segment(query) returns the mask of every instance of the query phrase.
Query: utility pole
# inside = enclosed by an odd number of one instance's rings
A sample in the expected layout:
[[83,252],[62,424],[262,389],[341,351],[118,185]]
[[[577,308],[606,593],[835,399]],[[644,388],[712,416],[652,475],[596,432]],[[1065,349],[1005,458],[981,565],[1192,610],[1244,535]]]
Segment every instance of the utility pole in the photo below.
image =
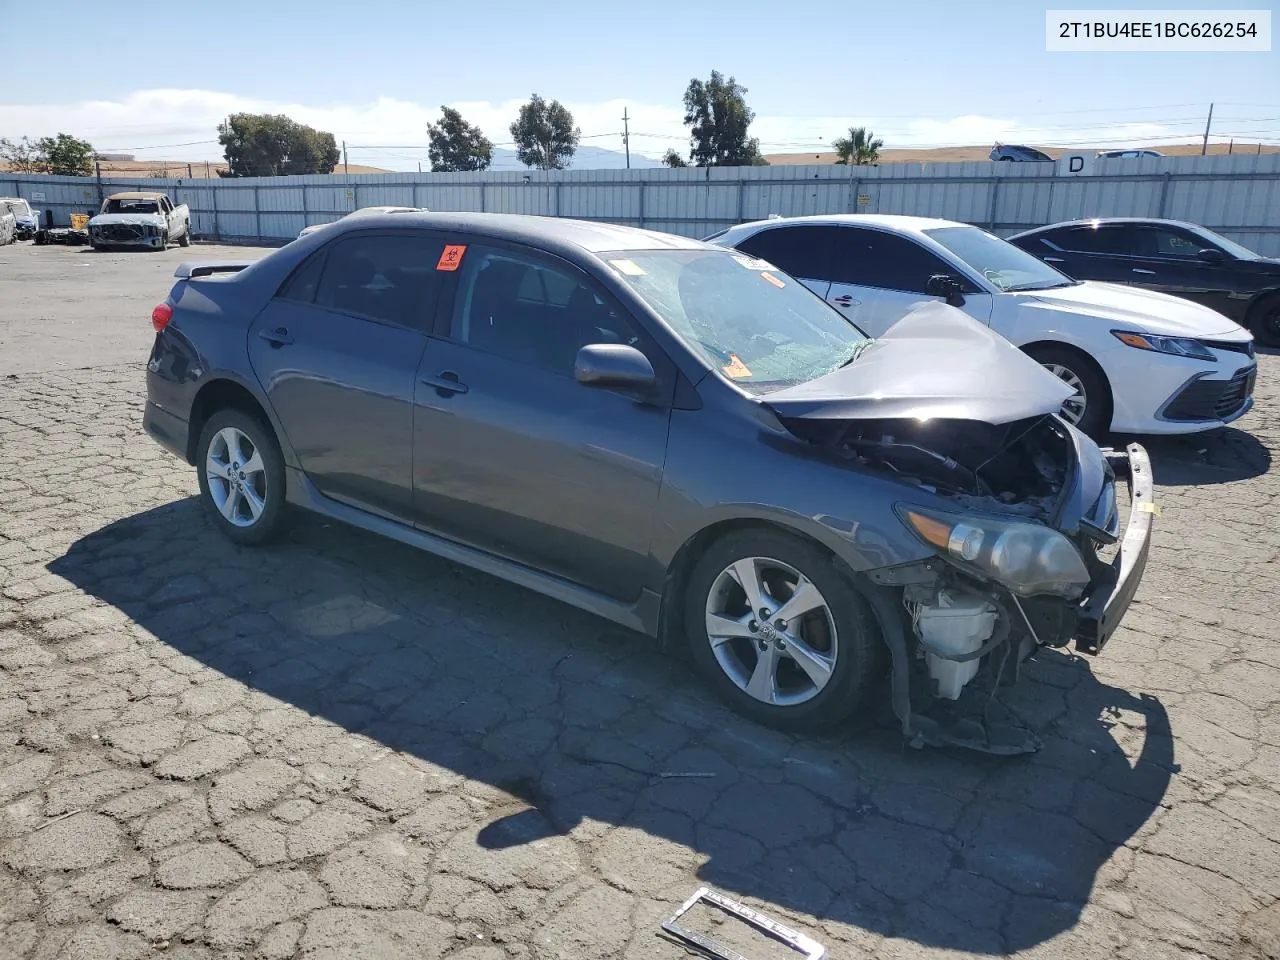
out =
[[347,147],[344,139],[342,142],[342,151],[344,171],[344,175],[349,175],[347,155]]
[[626,167],[630,170],[629,143],[629,120],[627,108],[625,106],[623,115],[624,129],[623,141],[626,154]]
[[1207,155],[1207,143],[1210,131],[1213,113],[1213,105],[1211,102],[1209,109],[1204,136],[1202,144],[1202,156]]

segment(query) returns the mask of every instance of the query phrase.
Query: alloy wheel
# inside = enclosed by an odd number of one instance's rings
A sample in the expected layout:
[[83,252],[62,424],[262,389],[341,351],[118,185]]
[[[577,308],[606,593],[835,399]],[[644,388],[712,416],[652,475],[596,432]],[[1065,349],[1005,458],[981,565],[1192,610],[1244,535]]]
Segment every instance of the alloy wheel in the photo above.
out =
[[257,522],[265,510],[267,493],[267,472],[262,456],[249,437],[239,429],[229,426],[218,431],[210,442],[205,465],[205,472],[210,496],[215,506],[227,521],[237,527],[248,528]]
[[748,557],[736,561],[716,576],[705,605],[707,639],[720,668],[737,687],[760,702],[774,706],[794,706],[815,698],[831,680],[838,654],[838,639],[835,621],[828,604],[815,584],[790,565],[766,557]]
[[1041,364],[1049,371],[1075,390],[1075,394],[1063,401],[1061,415],[1066,421],[1074,426],[1079,425],[1084,418],[1088,399],[1084,384],[1079,375],[1069,368],[1059,363]]

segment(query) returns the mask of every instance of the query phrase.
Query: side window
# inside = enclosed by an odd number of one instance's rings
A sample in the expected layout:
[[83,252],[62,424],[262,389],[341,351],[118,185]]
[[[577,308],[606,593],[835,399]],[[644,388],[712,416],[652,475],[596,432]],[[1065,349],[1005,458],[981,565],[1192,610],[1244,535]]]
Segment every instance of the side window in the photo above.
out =
[[[340,239],[328,247],[328,253],[315,293],[315,305],[340,312],[429,332],[436,301],[445,273],[436,269],[444,247],[444,241],[421,234],[405,232],[400,234],[357,235]],[[300,292],[305,294],[305,282],[299,274]]]
[[1156,227],[1143,228],[1140,232],[1145,235],[1145,246],[1151,256],[1185,259],[1196,259],[1199,250],[1203,245],[1189,236],[1177,231]]
[[1083,226],[1068,229],[1055,237],[1055,241],[1062,249],[1073,252],[1098,254],[1133,255],[1139,253],[1139,242],[1130,229],[1119,225],[1105,225],[1098,227]]
[[326,254],[324,249],[313,254],[292,272],[282,285],[276,296],[280,298],[308,304],[313,303],[323,267]]
[[160,203],[161,211],[166,214],[172,211],[173,207],[168,197],[166,196],[160,198]]
[[885,232],[854,227],[841,227],[834,249],[835,259],[832,270],[834,282],[924,294],[928,277],[941,273],[954,275],[956,270],[926,249],[909,239]]
[[790,226],[765,229],[739,244],[737,249],[754,257],[764,259],[791,276],[804,279],[830,280],[830,250],[836,234],[842,228],[829,226]]
[[570,266],[551,262],[526,252],[469,244],[464,255],[454,305],[451,331],[454,338],[479,350],[571,377],[579,348],[593,343],[633,343],[637,338],[633,322],[622,314],[621,308],[596,290],[586,277]]

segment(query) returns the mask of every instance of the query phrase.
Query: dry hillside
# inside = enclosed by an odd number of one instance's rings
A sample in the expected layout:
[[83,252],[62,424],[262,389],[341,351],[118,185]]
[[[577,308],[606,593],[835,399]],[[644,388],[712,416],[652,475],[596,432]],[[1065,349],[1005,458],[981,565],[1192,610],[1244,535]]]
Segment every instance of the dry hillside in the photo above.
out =
[[[101,169],[104,176],[129,177],[163,177],[200,179],[218,177],[218,171],[228,169],[225,162],[189,162],[154,160],[136,160],[132,161],[101,161]],[[364,165],[350,164],[345,172],[352,174],[376,174],[393,172],[383,168]],[[344,169],[341,164],[334,171],[335,176],[343,174]],[[7,164],[0,162],[0,170],[7,170]]]
[[[989,157],[991,145],[922,149],[894,148],[880,150],[880,163],[916,162],[921,163],[939,163],[969,161],[986,161]],[[771,165],[834,164],[838,155],[833,151],[820,153],[799,153],[769,154],[765,157]],[[1148,147],[1169,156],[1200,155],[1201,144],[1189,144],[1159,145]],[[1060,148],[1036,147],[1056,159],[1067,152],[1092,153],[1102,150],[1121,149],[1110,145],[1109,147]],[[1249,154],[1258,152],[1259,144],[1234,144],[1230,152]],[[1210,144],[1207,152],[1212,155],[1228,154],[1228,144]],[[1262,153],[1280,152],[1280,145],[1261,145]]]

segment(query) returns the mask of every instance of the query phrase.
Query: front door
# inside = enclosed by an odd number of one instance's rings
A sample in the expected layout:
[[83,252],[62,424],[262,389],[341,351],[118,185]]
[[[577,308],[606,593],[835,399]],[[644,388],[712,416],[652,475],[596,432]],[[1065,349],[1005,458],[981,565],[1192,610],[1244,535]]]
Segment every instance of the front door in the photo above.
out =
[[[644,579],[665,456],[674,372],[621,307],[572,265],[521,248],[462,243],[448,337],[430,341],[418,369],[414,426],[414,507],[418,522],[427,529],[538,568],[621,600],[634,600]],[[664,401],[643,403],[626,395],[577,383],[573,374],[578,348],[599,342],[634,343],[647,353],[665,385]]]
[[305,261],[252,324],[247,338],[251,362],[302,468],[322,494],[367,509],[408,521],[412,506],[412,432],[415,377],[440,282],[435,267],[444,243],[420,233],[357,234],[338,239]]
[[[930,275],[945,274],[965,279],[955,268],[914,240],[885,231],[855,226],[841,226],[833,243],[832,282],[826,298],[838,307],[842,301],[858,303],[857,324],[872,337],[881,336],[913,307],[923,301],[941,299],[925,293]],[[989,322],[993,298],[966,281],[964,311],[983,323]]]

